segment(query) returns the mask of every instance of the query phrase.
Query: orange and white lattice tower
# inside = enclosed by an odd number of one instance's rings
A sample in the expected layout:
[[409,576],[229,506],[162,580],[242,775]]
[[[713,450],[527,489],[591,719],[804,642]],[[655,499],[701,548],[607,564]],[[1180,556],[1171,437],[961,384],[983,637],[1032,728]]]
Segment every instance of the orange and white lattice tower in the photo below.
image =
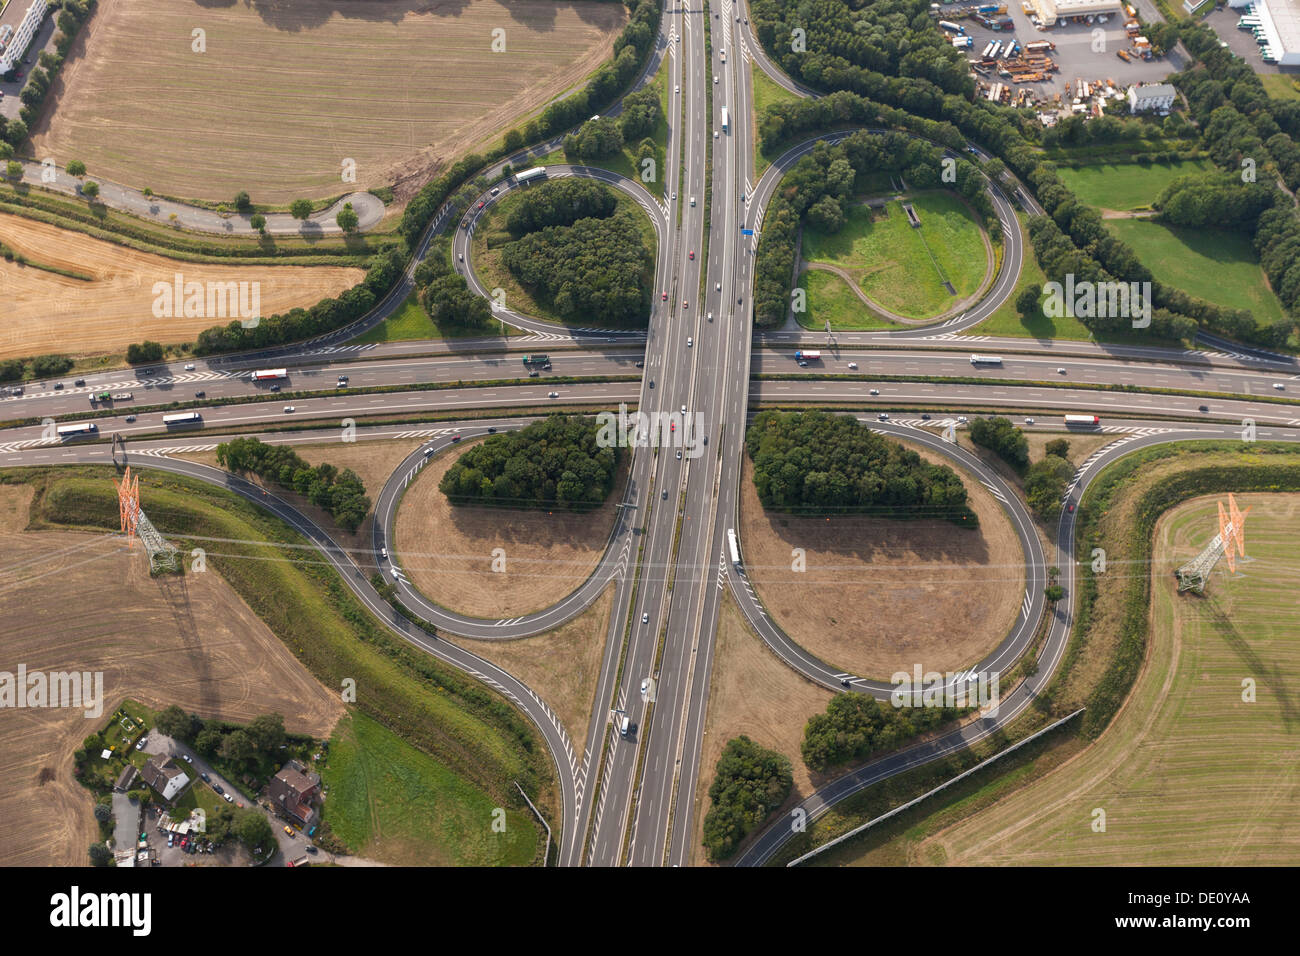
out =
[[1203,592],[1212,572],[1220,559],[1226,559],[1229,571],[1235,572],[1236,558],[1245,556],[1244,526],[1249,507],[1243,512],[1239,511],[1234,495],[1228,494],[1228,509],[1226,513],[1222,502],[1218,502],[1218,515],[1219,533],[1196,558],[1185,564],[1174,572],[1179,582],[1179,591],[1193,590],[1199,593]]
[[121,525],[121,532],[127,536],[129,547],[133,546],[134,539],[138,536],[144,544],[149,556],[151,574],[164,571],[179,572],[183,567],[178,550],[164,540],[145,514],[140,504],[139,481],[138,475],[133,477],[128,465],[121,481],[114,479],[118,493]]

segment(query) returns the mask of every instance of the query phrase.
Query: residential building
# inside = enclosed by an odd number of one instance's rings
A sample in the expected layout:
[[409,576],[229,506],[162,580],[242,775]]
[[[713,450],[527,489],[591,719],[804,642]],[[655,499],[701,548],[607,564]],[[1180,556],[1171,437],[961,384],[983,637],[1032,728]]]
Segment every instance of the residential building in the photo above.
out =
[[1134,113],[1170,110],[1177,97],[1177,92],[1174,85],[1163,83],[1130,86],[1128,93],[1130,113]]
[[319,820],[319,813],[314,804],[320,799],[320,775],[310,771],[298,760],[291,760],[272,779],[268,788],[270,800],[279,811],[292,821],[307,829],[315,826]]
[[170,801],[188,785],[190,780],[186,773],[169,757],[161,760],[155,756],[149,758],[140,772],[141,778],[166,800]]

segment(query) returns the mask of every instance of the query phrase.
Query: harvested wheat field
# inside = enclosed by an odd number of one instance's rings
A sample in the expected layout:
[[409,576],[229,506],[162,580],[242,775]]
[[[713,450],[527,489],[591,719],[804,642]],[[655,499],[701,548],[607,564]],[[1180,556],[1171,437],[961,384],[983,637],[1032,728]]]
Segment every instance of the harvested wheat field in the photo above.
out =
[[92,796],[72,778],[73,752],[127,696],[157,710],[174,703],[200,715],[244,722],[263,713],[280,712],[289,731],[327,737],[344,710],[340,700],[312,678],[281,643],[215,573],[151,579],[141,547],[131,554],[113,536],[68,532],[22,533],[33,489],[25,486],[0,486],[0,601],[6,611],[0,617],[1,670],[15,671],[20,662],[31,671],[72,670],[104,672],[104,715],[88,719],[80,709],[0,709],[0,857],[9,865],[87,865],[87,847],[96,837]]
[[[759,745],[783,754],[792,763],[793,791],[779,812],[786,813],[828,779],[811,773],[802,758],[800,749],[805,725],[811,717],[824,711],[833,694],[800,676],[771,652],[745,621],[729,594],[725,594],[721,605],[695,801],[691,865],[711,865],[703,846],[703,820],[711,804],[708,794],[718,760],[728,740],[744,734]],[[734,856],[739,856],[750,840],[744,841]]]
[[[1162,517],[1154,533],[1151,630],[1144,665],[1121,710],[1095,744],[1051,773],[921,842],[913,854],[913,861],[989,865],[1026,865],[1293,866],[1300,862],[1300,767],[1295,740],[1300,726],[1300,644],[1296,639],[1296,570],[1294,543],[1300,532],[1300,495],[1238,495],[1239,506],[1253,508],[1246,521],[1246,561],[1239,560],[1235,577],[1220,562],[1204,597],[1177,594],[1172,569],[1197,554],[1217,531],[1217,496],[1190,500]],[[1243,701],[1243,680],[1255,681],[1255,702]],[[1105,810],[1105,832],[1093,830],[1096,809]]]
[[[551,606],[578,588],[597,566],[608,542],[626,473],[626,458],[615,477],[615,490],[602,506],[586,514],[450,505],[437,485],[458,456],[476,443],[467,441],[433,459],[409,486],[398,508],[393,543],[401,567],[417,590],[435,603],[462,614],[492,619],[522,616]],[[505,550],[505,572],[492,571],[493,551]]]
[[[103,0],[76,42],[33,138],[34,155],[84,160],[91,175],[173,196],[227,201],[243,188],[258,202],[283,204],[299,197],[325,197],[397,183],[399,199],[416,191],[435,169],[541,107],[581,81],[607,59],[627,14],[621,3],[532,0],[297,0],[291,3],[216,3],[199,0]],[[205,52],[193,52],[192,30],[205,30]],[[493,30],[504,30],[505,52],[492,52]],[[343,163],[355,162],[355,182],[343,181]]]
[[[942,520],[896,520],[867,517],[796,517],[764,510],[754,490],[752,464],[746,455],[741,485],[742,542],[746,573],[770,615],[795,642],[838,669],[863,676],[885,679],[899,670],[951,671],[974,665],[1006,636],[1018,615],[1024,591],[1023,554],[1009,518],[981,484],[959,469],[980,527],[971,531]],[[793,571],[792,549],[806,552],[806,572]],[[914,447],[925,460],[948,465],[949,460]]]
[[259,283],[260,315],[267,316],[296,307],[306,307],[353,286],[365,276],[358,268],[229,266],[182,262],[135,250],[25,218],[0,213],[0,240],[33,262],[90,276],[91,281],[60,275],[36,267],[0,260],[0,299],[4,304],[5,322],[0,327],[0,359],[52,352],[80,355],[124,350],[130,344],[149,339],[167,344],[192,340],[201,330],[236,319],[233,309],[224,317],[155,317],[154,283],[174,284],[174,276],[181,272],[185,282]]

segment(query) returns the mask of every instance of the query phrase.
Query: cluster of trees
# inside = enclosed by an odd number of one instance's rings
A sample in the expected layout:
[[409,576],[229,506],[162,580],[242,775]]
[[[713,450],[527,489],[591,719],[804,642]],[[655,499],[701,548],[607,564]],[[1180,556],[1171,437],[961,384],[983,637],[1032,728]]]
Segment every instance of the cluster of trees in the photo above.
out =
[[246,327],[238,320],[208,328],[199,334],[194,348],[195,354],[202,355],[266,347],[296,341],[333,331],[365,315],[397,283],[403,271],[405,258],[400,249],[390,248],[370,258],[366,275],[361,282],[334,298],[326,298],[307,309],[295,308],[289,312],[264,318],[254,327]]
[[26,360],[18,358],[0,360],[0,382],[18,381],[24,378],[29,367],[32,378],[50,378],[64,374],[72,368],[74,363],[68,356],[57,354],[45,354]]
[[586,510],[599,506],[612,492],[618,456],[615,448],[597,446],[597,423],[590,417],[553,414],[518,431],[496,435],[464,453],[445,473],[438,488],[455,504],[490,504],[504,507]]
[[584,323],[645,323],[649,317],[650,291],[646,276],[651,258],[633,210],[621,208],[606,218],[582,218],[569,225],[550,226],[528,233],[502,247],[501,260],[510,273],[531,292],[548,302],[563,319]]
[[164,352],[163,346],[158,342],[147,340],[141,343],[133,343],[126,348],[126,359],[129,364],[155,362],[162,359]]
[[563,145],[566,157],[571,161],[589,161],[614,155],[622,150],[624,143],[624,136],[620,120],[610,117],[585,122],[576,133],[571,133],[565,137]]
[[189,714],[177,705],[172,705],[158,714],[155,727],[162,733],[189,743],[199,754],[210,759],[218,759],[242,771],[254,770],[266,761],[279,763],[279,750],[288,740],[281,714],[260,715],[244,726],[213,720],[203,720],[195,715]]
[[863,760],[876,753],[892,750],[918,734],[960,717],[961,710],[954,707],[908,707],[896,708],[865,694],[841,693],[829,700],[825,713],[814,715],[806,724],[801,747],[802,758],[810,769],[820,771],[854,760]]
[[747,835],[759,827],[771,812],[783,804],[794,786],[790,761],[779,753],[762,747],[743,735],[728,741],[716,765],[714,779],[709,790],[711,806],[703,821],[703,844],[711,862],[718,862],[729,858]]
[[658,93],[653,86],[647,86],[630,94],[623,99],[619,122],[624,141],[628,142],[651,135],[656,129],[663,116],[662,104]]
[[1055,520],[1061,512],[1064,494],[1074,470],[1068,459],[1068,440],[1057,439],[1047,443],[1044,457],[1030,466],[1025,473],[1025,492],[1027,501],[1036,516],[1045,521]]
[[978,417],[971,420],[969,432],[972,442],[989,449],[1008,463],[1019,473],[1023,473],[1028,465],[1028,441],[1022,430],[1018,428],[1006,417],[997,416],[988,418]]
[[916,453],[869,430],[851,416],[831,415],[819,410],[790,413],[768,410],[756,416],[746,435],[746,448],[753,463],[756,492],[764,507],[782,511],[809,514],[865,513],[900,518],[943,518],[970,528],[978,523],[967,503],[966,488],[957,474],[948,466],[929,464]]
[[430,318],[442,328],[453,327],[463,329],[486,329],[492,321],[492,312],[487,300],[471,291],[464,276],[452,269],[448,262],[449,240],[439,239],[432,244],[428,254],[415,269],[414,278],[418,299]]
[[1155,204],[1164,220],[1179,226],[1210,226],[1238,230],[1251,230],[1262,213],[1273,205],[1275,189],[1260,183],[1243,183],[1239,175],[1220,171],[1179,177],[1168,184],[1160,193]]
[[617,198],[611,190],[594,180],[571,177],[544,183],[526,191],[515,204],[507,217],[506,227],[513,237],[518,238],[528,233],[553,226],[568,226],[583,218],[607,218],[613,214],[617,206]]
[[366,495],[363,481],[350,469],[341,470],[327,463],[313,467],[287,446],[268,445],[255,438],[240,437],[218,445],[216,452],[218,463],[223,467],[235,472],[250,472],[306,497],[312,504],[327,510],[339,526],[350,532],[355,531],[369,512],[372,500]]
[[[765,215],[756,268],[754,300],[755,323],[760,327],[775,327],[785,320],[799,223],[806,222],[831,233],[842,227],[854,197],[854,185],[858,174],[878,171],[897,172],[915,189],[954,188],[982,215],[994,239],[1000,238],[1000,228],[978,168],[964,159],[956,159],[952,165],[954,182],[943,182],[944,149],[896,130],[877,135],[861,129],[834,146],[820,142],[787,173],[780,191],[775,194]],[[833,99],[850,106],[863,104],[860,98],[844,95],[813,102],[830,106]]]

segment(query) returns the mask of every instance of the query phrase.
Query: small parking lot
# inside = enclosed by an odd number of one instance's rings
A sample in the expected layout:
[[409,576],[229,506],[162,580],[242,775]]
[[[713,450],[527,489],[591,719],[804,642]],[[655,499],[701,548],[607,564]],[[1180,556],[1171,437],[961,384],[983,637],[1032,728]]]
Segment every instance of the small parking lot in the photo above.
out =
[[1256,73],[1284,73],[1296,78],[1300,78],[1300,68],[1292,67],[1283,68],[1278,65],[1264,63],[1261,57],[1261,47],[1256,43],[1254,35],[1251,31],[1238,29],[1237,25],[1241,16],[1245,14],[1245,8],[1235,10],[1226,6],[1222,9],[1213,11],[1203,21],[1215,30],[1221,40],[1227,43],[1230,50],[1245,60]]

